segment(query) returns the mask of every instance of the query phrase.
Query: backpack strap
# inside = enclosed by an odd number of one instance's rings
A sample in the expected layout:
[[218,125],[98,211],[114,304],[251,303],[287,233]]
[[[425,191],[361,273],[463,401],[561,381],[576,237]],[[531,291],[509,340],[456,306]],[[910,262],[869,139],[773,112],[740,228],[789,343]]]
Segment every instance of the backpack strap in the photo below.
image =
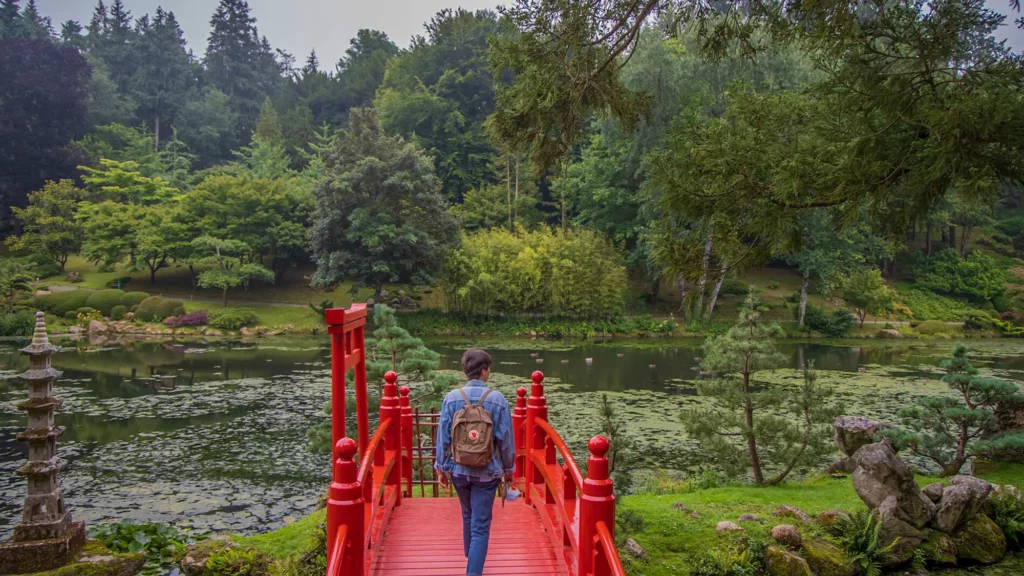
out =
[[460,394],[467,405],[472,405],[472,403],[466,394],[463,388],[460,388],[459,391]]
[[486,398],[487,398],[492,391],[492,390],[488,388],[482,396],[476,405],[477,407],[481,407]]

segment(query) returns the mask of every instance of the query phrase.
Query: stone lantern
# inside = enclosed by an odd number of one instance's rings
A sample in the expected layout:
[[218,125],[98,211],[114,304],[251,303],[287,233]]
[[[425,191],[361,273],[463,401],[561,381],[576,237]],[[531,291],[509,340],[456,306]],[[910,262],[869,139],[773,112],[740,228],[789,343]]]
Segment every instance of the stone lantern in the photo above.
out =
[[0,546],[0,574],[16,574],[50,570],[67,564],[85,541],[84,522],[73,522],[71,514],[65,507],[57,476],[65,464],[56,454],[56,440],[65,429],[54,425],[54,410],[62,404],[62,400],[53,396],[54,384],[61,373],[51,367],[51,356],[61,348],[49,344],[42,312],[38,312],[31,344],[20,351],[30,357],[30,368],[18,377],[28,385],[29,395],[27,400],[18,404],[18,408],[28,412],[28,429],[16,436],[19,441],[27,442],[29,446],[29,461],[15,472],[27,478],[28,485],[21,522],[15,526],[12,538]]

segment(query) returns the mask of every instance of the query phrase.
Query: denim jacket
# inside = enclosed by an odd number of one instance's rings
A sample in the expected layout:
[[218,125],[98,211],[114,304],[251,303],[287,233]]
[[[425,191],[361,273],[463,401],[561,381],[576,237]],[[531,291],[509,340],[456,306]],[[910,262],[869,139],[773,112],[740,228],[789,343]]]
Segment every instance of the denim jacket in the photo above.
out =
[[[492,458],[485,468],[463,466],[454,462],[450,453],[452,425],[455,413],[466,405],[458,390],[453,390],[445,397],[439,421],[436,451],[435,469],[446,473],[476,478],[499,478],[504,474],[515,470],[515,445],[509,404],[502,394],[494,389],[483,402],[483,407],[487,409],[491,416],[495,440]],[[470,380],[463,389],[471,402],[477,403],[488,388],[486,384],[479,380]]]

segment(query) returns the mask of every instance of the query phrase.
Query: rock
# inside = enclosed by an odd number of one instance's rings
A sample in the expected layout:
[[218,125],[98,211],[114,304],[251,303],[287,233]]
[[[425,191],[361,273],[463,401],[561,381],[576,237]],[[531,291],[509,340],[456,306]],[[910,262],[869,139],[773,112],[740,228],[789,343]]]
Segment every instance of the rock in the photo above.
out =
[[214,337],[218,337],[223,336],[222,332],[218,330],[209,330],[205,335]]
[[923,543],[922,548],[925,552],[927,561],[938,564],[955,564],[957,557],[957,549],[955,543],[949,535],[937,530],[931,532]]
[[936,522],[938,529],[948,534],[974,517],[985,503],[992,489],[991,484],[976,478],[964,476],[956,476],[950,479],[951,486],[945,487],[941,500],[941,504],[936,517]]
[[835,419],[833,426],[835,433],[835,442],[840,451],[847,456],[852,456],[862,447],[875,442],[875,434],[891,427],[887,424],[862,417],[854,416],[840,416]]
[[975,561],[984,564],[993,564],[1002,559],[1006,552],[1007,541],[999,526],[985,515],[976,515],[952,535],[952,539],[956,547],[957,560]]
[[240,335],[243,336],[253,336],[258,334],[247,327],[243,326],[240,330]]
[[839,460],[828,466],[825,471],[828,474],[833,475],[837,473],[844,473],[849,474],[855,471],[857,467],[856,461],[852,457],[847,457]]
[[743,514],[738,518],[738,522],[742,523],[749,522],[761,522],[761,517],[757,515],[753,514]]
[[802,522],[808,523],[812,521],[810,516],[798,508],[787,505],[781,505],[773,511],[773,516],[782,517],[794,518]]
[[743,528],[736,524],[732,522],[726,521],[720,521],[716,526],[716,532],[722,533],[729,532],[742,532]]
[[800,548],[803,542],[800,532],[795,526],[784,524],[775,526],[771,530],[771,535],[773,539],[790,549],[796,550]]
[[88,332],[91,334],[102,333],[107,331],[107,326],[100,322],[96,320],[90,320],[88,327]]
[[843,510],[833,509],[820,512],[815,519],[818,525],[830,533],[837,534],[841,532],[841,527],[842,523],[850,518],[849,514]]
[[680,502],[674,502],[673,507],[674,509],[684,513],[691,517],[691,518],[698,519],[701,517],[699,513],[689,508],[684,504]]
[[634,558],[643,560],[647,560],[647,555],[644,549],[633,539],[628,538],[622,548],[622,550]]
[[73,326],[69,327],[68,332],[70,334],[80,334],[82,333],[82,329],[80,327],[76,326]]
[[769,546],[765,548],[765,563],[768,576],[814,576],[807,561],[797,554],[781,548],[773,546]]
[[881,339],[899,339],[904,337],[898,330],[892,329],[883,329],[876,334],[876,338]]
[[912,524],[901,518],[902,514],[896,496],[890,496],[884,500],[878,508],[877,513],[881,520],[881,525],[879,535],[879,546],[885,547],[893,546],[882,558],[882,565],[886,567],[892,567],[905,564],[913,558],[914,550],[921,546],[927,535]]
[[399,289],[397,292],[398,296],[402,297],[406,296],[406,291],[403,289]]
[[945,488],[942,482],[938,482],[927,485],[921,491],[933,502],[938,504],[942,497],[944,489]]
[[44,573],[38,576],[133,576],[139,573],[146,562],[146,557],[145,553],[129,554],[114,553],[97,540],[87,540],[71,563],[60,568]]
[[851,477],[853,486],[858,495],[870,509],[878,509],[887,498],[893,497],[898,504],[899,518],[918,528],[922,528],[934,518],[936,510],[934,503],[922,494],[909,467],[898,457],[886,441],[863,446],[852,456],[858,462],[858,468]]
[[822,539],[806,540],[802,548],[802,554],[816,576],[857,576],[859,572],[849,555],[838,547]]

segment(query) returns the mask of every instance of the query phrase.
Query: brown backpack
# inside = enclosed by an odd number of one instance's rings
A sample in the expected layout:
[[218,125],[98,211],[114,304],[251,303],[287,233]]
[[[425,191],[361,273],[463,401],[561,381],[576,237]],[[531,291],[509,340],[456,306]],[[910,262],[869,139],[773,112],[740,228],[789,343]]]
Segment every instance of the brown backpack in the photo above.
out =
[[452,456],[455,463],[470,467],[484,467],[490,462],[493,452],[493,425],[491,416],[488,410],[481,405],[491,392],[488,388],[477,404],[472,404],[463,389],[458,390],[467,404],[454,414],[452,428]]

